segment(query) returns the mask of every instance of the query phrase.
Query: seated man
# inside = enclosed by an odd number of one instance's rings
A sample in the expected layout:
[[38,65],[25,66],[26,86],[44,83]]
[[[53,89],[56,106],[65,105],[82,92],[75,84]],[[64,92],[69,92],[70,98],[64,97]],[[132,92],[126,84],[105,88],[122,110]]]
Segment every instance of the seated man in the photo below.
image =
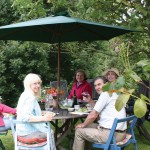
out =
[[[103,84],[107,83],[106,82],[106,81],[105,77],[101,76],[97,76],[94,80],[94,87],[98,95],[100,95],[102,92],[102,88]],[[83,96],[83,100],[88,103],[91,107],[94,107],[96,102],[94,101],[90,95],[89,93],[87,96]]]
[[[86,150],[92,149],[91,148],[89,144],[88,146],[86,145],[90,143],[88,142],[97,143],[106,143],[107,140],[110,133],[110,130],[112,126],[113,122],[116,117],[120,119],[126,117],[126,115],[125,108],[123,108],[118,112],[115,108],[115,103],[118,96],[116,92],[111,95],[110,96],[108,92],[102,92],[92,111],[87,117],[83,123],[77,125],[76,128],[75,137],[73,146],[73,150],[84,150],[84,146]],[[122,140],[125,138],[126,132],[125,132],[127,127],[126,123],[121,123],[117,126],[116,130],[117,129],[115,133],[116,140],[117,142]],[[93,121],[99,116],[100,119],[99,119],[98,123],[93,123]]]

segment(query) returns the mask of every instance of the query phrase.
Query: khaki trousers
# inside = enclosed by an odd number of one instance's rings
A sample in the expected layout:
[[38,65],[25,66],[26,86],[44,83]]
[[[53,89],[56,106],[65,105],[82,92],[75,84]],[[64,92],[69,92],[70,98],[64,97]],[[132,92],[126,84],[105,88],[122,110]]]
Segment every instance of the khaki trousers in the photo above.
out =
[[[110,133],[110,130],[98,128],[98,124],[93,123],[91,124],[85,128],[77,128],[75,132],[75,137],[73,146],[73,150],[84,150],[84,147],[87,150],[91,150],[91,144],[89,143],[106,143],[107,140]],[[116,140],[117,142],[123,140],[125,137],[125,133],[115,133]]]

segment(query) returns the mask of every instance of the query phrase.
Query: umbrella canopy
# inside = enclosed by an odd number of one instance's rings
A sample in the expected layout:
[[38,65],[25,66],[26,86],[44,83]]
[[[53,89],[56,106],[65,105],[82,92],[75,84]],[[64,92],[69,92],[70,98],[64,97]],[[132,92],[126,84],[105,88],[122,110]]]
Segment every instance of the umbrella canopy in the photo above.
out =
[[120,27],[97,23],[85,20],[62,16],[57,16],[55,17],[50,17],[42,18],[24,22],[8,25],[0,27],[0,40],[11,40],[32,41],[48,43],[54,44],[52,43],[58,43],[59,41],[63,42],[82,41],[106,40],[108,40],[112,38],[126,33],[133,32],[136,30],[132,30]]
[[85,20],[74,18],[62,16],[56,16],[54,17],[50,17],[42,18],[24,22],[8,25],[0,27],[0,40],[14,40],[29,41],[33,41],[53,44],[54,43],[58,43],[58,87],[60,84],[60,46],[61,42],[85,41],[106,40],[108,40],[112,38],[126,33],[133,32],[136,30],[132,30],[121,27],[114,26],[103,24],[93,22]]

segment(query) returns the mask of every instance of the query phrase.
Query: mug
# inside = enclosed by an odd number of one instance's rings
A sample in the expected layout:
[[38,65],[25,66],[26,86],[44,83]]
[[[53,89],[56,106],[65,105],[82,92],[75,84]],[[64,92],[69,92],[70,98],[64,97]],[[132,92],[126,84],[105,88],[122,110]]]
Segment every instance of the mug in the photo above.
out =
[[74,105],[75,112],[76,110],[77,112],[80,108],[80,105]]

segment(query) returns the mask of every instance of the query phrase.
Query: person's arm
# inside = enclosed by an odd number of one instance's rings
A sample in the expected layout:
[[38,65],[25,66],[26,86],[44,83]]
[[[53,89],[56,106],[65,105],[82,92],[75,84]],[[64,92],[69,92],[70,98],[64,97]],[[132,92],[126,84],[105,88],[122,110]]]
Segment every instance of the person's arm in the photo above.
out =
[[15,114],[16,114],[16,109],[14,108],[12,108],[6,105],[2,104],[0,104],[0,112],[4,113]]
[[87,83],[85,88],[84,91],[88,92],[92,98],[92,86],[88,83]]
[[87,102],[91,107],[94,107],[96,103],[94,100],[93,101],[90,95],[86,95],[88,96],[83,96],[83,101]]
[[99,113],[97,111],[93,110],[87,117],[83,123],[77,125],[76,128],[83,128],[89,125],[90,124],[98,117]]
[[29,122],[38,122],[47,121],[51,121],[53,117],[53,113],[51,113],[47,112],[44,116],[32,116],[29,118]]
[[98,100],[95,105],[93,110],[92,111],[88,116],[84,122],[84,123],[77,125],[76,128],[83,128],[90,124],[98,117],[101,112],[105,107],[107,104],[107,98],[109,98],[109,94],[106,92],[105,92],[101,94]]

